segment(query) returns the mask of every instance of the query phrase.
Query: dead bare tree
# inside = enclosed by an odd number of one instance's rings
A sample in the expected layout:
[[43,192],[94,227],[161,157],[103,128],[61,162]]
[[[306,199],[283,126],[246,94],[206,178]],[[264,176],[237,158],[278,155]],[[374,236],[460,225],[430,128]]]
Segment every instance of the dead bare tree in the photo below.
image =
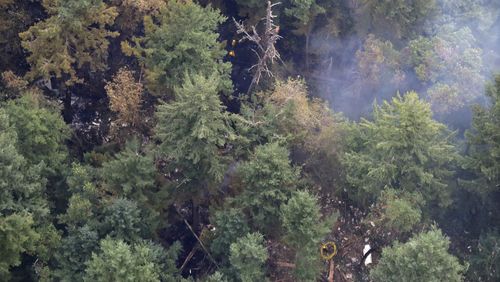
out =
[[238,22],[233,18],[234,21],[237,28],[237,34],[243,34],[243,37],[240,42],[247,40],[256,44],[257,48],[252,50],[257,56],[258,62],[249,69],[249,71],[253,72],[253,77],[247,93],[250,93],[254,87],[258,85],[261,79],[263,74],[265,74],[270,77],[273,77],[273,73],[271,72],[270,67],[276,60],[281,60],[280,56],[275,47],[277,41],[282,38],[279,34],[279,26],[274,24],[274,18],[276,17],[272,12],[272,8],[280,3],[276,3],[272,4],[271,1],[268,1],[266,16],[262,20],[264,23],[264,29],[260,35],[258,32],[256,26],[245,27],[242,22]]

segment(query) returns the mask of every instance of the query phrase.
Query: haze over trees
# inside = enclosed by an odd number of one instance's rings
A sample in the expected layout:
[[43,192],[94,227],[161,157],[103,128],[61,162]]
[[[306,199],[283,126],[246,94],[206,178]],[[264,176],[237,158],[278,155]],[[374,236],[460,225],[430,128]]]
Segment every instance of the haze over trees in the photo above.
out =
[[[500,8],[498,1],[467,0],[363,1],[336,0],[230,1],[208,0],[0,0],[0,281],[328,281],[330,262],[320,255],[322,243],[336,242],[338,254],[333,258],[335,281],[498,281],[500,277]],[[370,245],[371,264],[362,250]]]

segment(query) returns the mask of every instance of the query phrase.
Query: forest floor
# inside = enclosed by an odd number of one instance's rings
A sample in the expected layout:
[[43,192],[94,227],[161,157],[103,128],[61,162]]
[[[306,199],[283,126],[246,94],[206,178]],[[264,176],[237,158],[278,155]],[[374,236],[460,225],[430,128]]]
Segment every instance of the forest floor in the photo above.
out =
[[[338,219],[331,227],[330,233],[328,234],[323,243],[332,242],[336,244],[338,252],[333,259],[334,267],[334,282],[368,281],[368,275],[370,268],[379,258],[380,252],[372,252],[372,264],[365,266],[363,259],[363,250],[366,244],[374,245],[369,235],[376,231],[371,229],[371,225],[363,223],[362,220],[367,214],[354,206],[341,199],[326,194],[321,200],[323,214],[328,215],[336,211],[339,213]],[[269,265],[272,270],[271,281],[281,282],[288,281],[295,281],[293,277],[293,251],[281,244],[274,242],[268,242],[268,248],[270,251],[270,260]],[[330,261],[323,261],[323,270],[319,277],[319,281],[328,281]],[[320,250],[321,246],[318,246],[318,256],[320,256]]]

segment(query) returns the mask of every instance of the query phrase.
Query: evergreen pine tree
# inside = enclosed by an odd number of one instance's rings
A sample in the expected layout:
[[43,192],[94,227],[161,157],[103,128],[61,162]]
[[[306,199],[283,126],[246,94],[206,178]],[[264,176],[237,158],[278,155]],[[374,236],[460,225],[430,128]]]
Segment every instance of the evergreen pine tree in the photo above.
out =
[[197,73],[206,77],[215,73],[219,75],[216,91],[231,91],[232,87],[229,77],[230,73],[230,64],[222,62],[225,54],[221,44],[217,40],[220,35],[216,32],[218,27],[225,19],[218,11],[209,6],[204,8],[191,0],[184,1],[172,0],[160,12],[158,16],[146,16],[144,21],[145,29],[145,36],[133,38],[133,44],[123,41],[122,48],[126,54],[130,55],[134,54],[145,67],[146,71],[147,86],[150,92],[158,96],[164,96],[168,94],[167,90],[172,90],[183,85],[186,73]]
[[322,220],[319,206],[316,199],[306,191],[296,191],[288,201],[281,209],[281,221],[286,232],[284,238],[284,242],[295,250],[295,274],[298,281],[316,281],[319,273],[321,272],[321,262],[318,253],[318,247],[324,237],[329,232],[328,223],[332,223],[333,219],[326,221]]
[[244,189],[243,193],[235,199],[237,204],[245,209],[253,226],[263,231],[276,230],[276,226],[279,226],[280,220],[280,209],[281,205],[285,204],[292,193],[296,189],[299,179],[299,170],[291,165],[288,155],[288,150],[277,143],[269,143],[269,144],[258,146],[248,161],[240,164],[238,170]]
[[266,248],[264,245],[264,237],[259,233],[248,233],[247,235],[241,238],[230,246],[230,261],[232,266],[236,271],[241,282],[265,281],[264,274],[265,276],[264,265],[268,257],[268,253]]
[[359,125],[359,147],[353,149],[345,154],[344,161],[347,171],[347,180],[353,186],[351,195],[359,200],[373,199],[379,196],[381,192],[389,188],[422,195],[427,204],[439,204],[444,206],[450,203],[449,195],[450,189],[447,184],[447,180],[452,174],[451,167],[457,159],[457,154],[452,142],[453,135],[448,132],[445,125],[432,119],[432,114],[429,103],[419,100],[417,93],[411,92],[403,96],[399,95],[392,99],[391,103],[385,102],[380,106],[374,106],[373,121],[363,119]]
[[463,281],[463,274],[465,267],[460,264],[457,258],[448,253],[449,239],[444,236],[440,230],[431,230],[431,231],[417,235],[404,244],[396,243],[391,247],[384,248],[382,252],[382,257],[377,265],[371,272],[371,276],[374,281],[386,281],[390,282],[394,281]]
[[231,116],[225,111],[225,107],[220,100],[217,91],[220,80],[219,75],[214,74],[208,77],[201,75],[186,76],[183,86],[176,89],[175,100],[169,103],[164,103],[158,106],[157,113],[158,123],[156,127],[156,138],[160,141],[159,150],[162,155],[172,160],[176,168],[181,171],[187,181],[202,186],[201,188],[208,188],[213,184],[221,181],[226,170],[227,160],[223,153],[224,147],[235,137],[231,125]]
[[120,240],[113,240],[108,238],[101,241],[100,246],[100,251],[92,254],[92,258],[87,263],[87,268],[85,272],[84,281],[95,281],[99,282],[116,281],[142,281],[147,282],[172,281],[178,281],[177,272],[175,268],[175,263],[179,249],[179,245],[175,244],[167,253],[162,247],[155,244],[146,242],[130,245]]

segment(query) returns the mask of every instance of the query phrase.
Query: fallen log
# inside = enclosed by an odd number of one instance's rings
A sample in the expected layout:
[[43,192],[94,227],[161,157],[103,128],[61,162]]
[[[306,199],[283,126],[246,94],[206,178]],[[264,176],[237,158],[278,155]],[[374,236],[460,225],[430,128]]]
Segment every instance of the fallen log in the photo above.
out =
[[292,263],[280,261],[279,260],[276,264],[281,267],[290,268],[296,268],[296,265]]

